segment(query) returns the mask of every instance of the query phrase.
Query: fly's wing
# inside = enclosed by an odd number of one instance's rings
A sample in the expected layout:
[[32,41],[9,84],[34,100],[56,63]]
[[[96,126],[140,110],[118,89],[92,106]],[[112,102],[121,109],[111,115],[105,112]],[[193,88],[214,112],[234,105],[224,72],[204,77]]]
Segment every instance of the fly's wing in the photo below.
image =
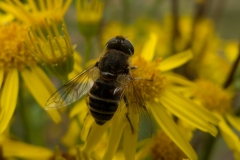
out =
[[138,135],[139,133],[138,140],[140,140],[146,138],[148,138],[152,136],[152,124],[151,119],[148,112],[146,107],[142,96],[141,91],[138,87],[134,79],[130,74],[128,80],[125,91],[125,93],[128,103],[130,109],[130,106],[134,113],[139,113],[139,118],[140,116]]
[[64,85],[51,96],[46,103],[45,108],[47,110],[52,109],[56,109],[62,107],[67,106],[76,101],[84,95],[91,89],[93,85],[95,80],[99,77],[99,72],[100,74],[99,68],[95,66],[94,66],[87,69],[69,81],[69,82]]

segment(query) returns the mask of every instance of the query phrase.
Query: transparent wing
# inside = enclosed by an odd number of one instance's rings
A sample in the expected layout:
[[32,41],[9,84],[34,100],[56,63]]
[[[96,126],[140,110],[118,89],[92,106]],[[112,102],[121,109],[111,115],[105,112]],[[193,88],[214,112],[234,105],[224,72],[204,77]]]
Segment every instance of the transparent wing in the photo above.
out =
[[94,66],[87,69],[72,79],[67,83],[64,85],[59,89],[50,97],[46,103],[45,108],[46,110],[59,108],[62,107],[67,106],[76,101],[84,95],[91,89],[93,85],[95,80],[99,77],[99,68],[95,66]]
[[134,79],[130,74],[129,76],[129,80],[125,90],[125,94],[128,100],[129,106],[130,109],[130,106],[134,113],[139,113],[139,116],[140,118],[138,132],[139,136],[138,140],[151,137],[153,131],[152,124],[150,116],[148,112],[142,96],[140,88],[137,85],[135,80]]

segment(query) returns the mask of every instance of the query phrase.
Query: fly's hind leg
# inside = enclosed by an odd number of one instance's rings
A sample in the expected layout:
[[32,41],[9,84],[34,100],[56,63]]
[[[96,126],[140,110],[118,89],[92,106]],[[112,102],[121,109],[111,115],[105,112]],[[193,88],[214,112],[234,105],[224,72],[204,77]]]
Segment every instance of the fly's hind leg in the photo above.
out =
[[[133,134],[134,132],[134,128],[129,116],[129,112],[127,112],[126,115],[126,117],[129,123],[130,127],[132,131]],[[129,104],[126,96],[125,94],[123,98],[126,106],[128,108],[129,108]]]

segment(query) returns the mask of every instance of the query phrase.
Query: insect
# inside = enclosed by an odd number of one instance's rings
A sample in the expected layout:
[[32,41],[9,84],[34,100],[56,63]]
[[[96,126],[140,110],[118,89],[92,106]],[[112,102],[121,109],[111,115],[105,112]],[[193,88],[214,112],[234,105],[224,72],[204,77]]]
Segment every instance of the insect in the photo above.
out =
[[[63,86],[49,98],[46,104],[46,109],[60,108],[61,107],[67,106],[76,101],[84,95],[87,94],[87,104],[89,108],[91,114],[95,120],[98,125],[103,125],[112,118],[116,111],[118,107],[121,100],[123,99],[125,103],[126,107],[134,107],[133,110],[142,115],[143,119],[145,125],[151,125],[151,122],[139,88],[136,83],[134,78],[131,73],[131,70],[136,69],[136,67],[130,65],[130,61],[129,59],[134,53],[134,48],[131,42],[122,36],[116,36],[108,41],[106,44],[106,49],[95,64],[76,76]],[[130,120],[127,113],[126,117],[129,122],[133,131],[134,129]]]

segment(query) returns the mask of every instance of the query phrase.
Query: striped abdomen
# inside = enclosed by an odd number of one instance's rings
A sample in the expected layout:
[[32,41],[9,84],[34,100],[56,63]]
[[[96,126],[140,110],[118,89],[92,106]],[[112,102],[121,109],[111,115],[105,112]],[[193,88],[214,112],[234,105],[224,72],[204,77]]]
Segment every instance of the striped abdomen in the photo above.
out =
[[115,91],[116,87],[117,88],[115,84],[112,82],[106,82],[100,79],[98,79],[94,84],[89,93],[89,106],[91,114],[94,118],[97,124],[102,125],[104,124],[112,118],[117,109],[117,108],[122,96],[122,90]]

